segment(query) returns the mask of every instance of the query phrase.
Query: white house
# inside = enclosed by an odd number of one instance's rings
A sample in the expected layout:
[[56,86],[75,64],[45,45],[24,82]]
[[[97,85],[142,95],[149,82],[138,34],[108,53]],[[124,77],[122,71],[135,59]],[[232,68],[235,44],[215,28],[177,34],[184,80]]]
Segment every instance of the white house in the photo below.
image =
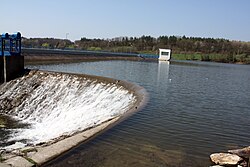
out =
[[159,60],[164,61],[169,61],[171,57],[171,49],[159,49]]

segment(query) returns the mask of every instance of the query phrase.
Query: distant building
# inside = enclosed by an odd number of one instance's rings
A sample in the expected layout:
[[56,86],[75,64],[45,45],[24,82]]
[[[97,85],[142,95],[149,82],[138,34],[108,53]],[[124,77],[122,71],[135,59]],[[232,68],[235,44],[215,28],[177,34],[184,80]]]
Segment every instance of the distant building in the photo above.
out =
[[159,49],[159,60],[164,61],[169,61],[171,57],[171,49]]

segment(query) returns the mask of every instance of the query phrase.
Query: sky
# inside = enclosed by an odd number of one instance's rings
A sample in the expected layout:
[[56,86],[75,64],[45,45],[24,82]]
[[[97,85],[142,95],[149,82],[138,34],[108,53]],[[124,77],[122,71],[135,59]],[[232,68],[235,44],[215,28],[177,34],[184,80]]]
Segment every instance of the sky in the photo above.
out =
[[143,35],[149,35],[154,37],[158,37],[164,35],[171,36],[169,35],[195,37],[223,38],[231,40],[244,41],[250,41],[250,0],[10,0],[0,0],[1,13],[0,16],[0,33],[8,32],[10,33],[19,31],[23,36],[28,38],[43,37],[69,39],[73,41],[78,40],[83,37],[90,38],[111,38],[123,36],[134,37],[139,37]]

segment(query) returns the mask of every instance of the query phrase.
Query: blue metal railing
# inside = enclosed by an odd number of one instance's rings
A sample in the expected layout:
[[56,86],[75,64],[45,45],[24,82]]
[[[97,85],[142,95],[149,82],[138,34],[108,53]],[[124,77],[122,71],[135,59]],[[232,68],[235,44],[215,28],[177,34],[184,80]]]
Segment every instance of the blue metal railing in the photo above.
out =
[[21,33],[19,32],[12,34],[5,33],[1,35],[0,42],[0,56],[6,56],[17,55],[21,55]]

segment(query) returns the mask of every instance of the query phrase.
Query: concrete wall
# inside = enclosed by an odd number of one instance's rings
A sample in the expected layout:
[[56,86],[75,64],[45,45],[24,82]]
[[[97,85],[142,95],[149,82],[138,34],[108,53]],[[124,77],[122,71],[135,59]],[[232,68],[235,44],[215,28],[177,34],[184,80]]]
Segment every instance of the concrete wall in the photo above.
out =
[[[1,66],[0,72],[1,76],[0,77],[0,83],[3,83],[4,81],[4,74],[6,71],[6,81],[10,81],[10,80],[14,79],[22,74],[24,70],[24,57],[22,56],[5,56],[0,58],[0,68]],[[4,67],[4,60],[6,63],[6,67]]]

